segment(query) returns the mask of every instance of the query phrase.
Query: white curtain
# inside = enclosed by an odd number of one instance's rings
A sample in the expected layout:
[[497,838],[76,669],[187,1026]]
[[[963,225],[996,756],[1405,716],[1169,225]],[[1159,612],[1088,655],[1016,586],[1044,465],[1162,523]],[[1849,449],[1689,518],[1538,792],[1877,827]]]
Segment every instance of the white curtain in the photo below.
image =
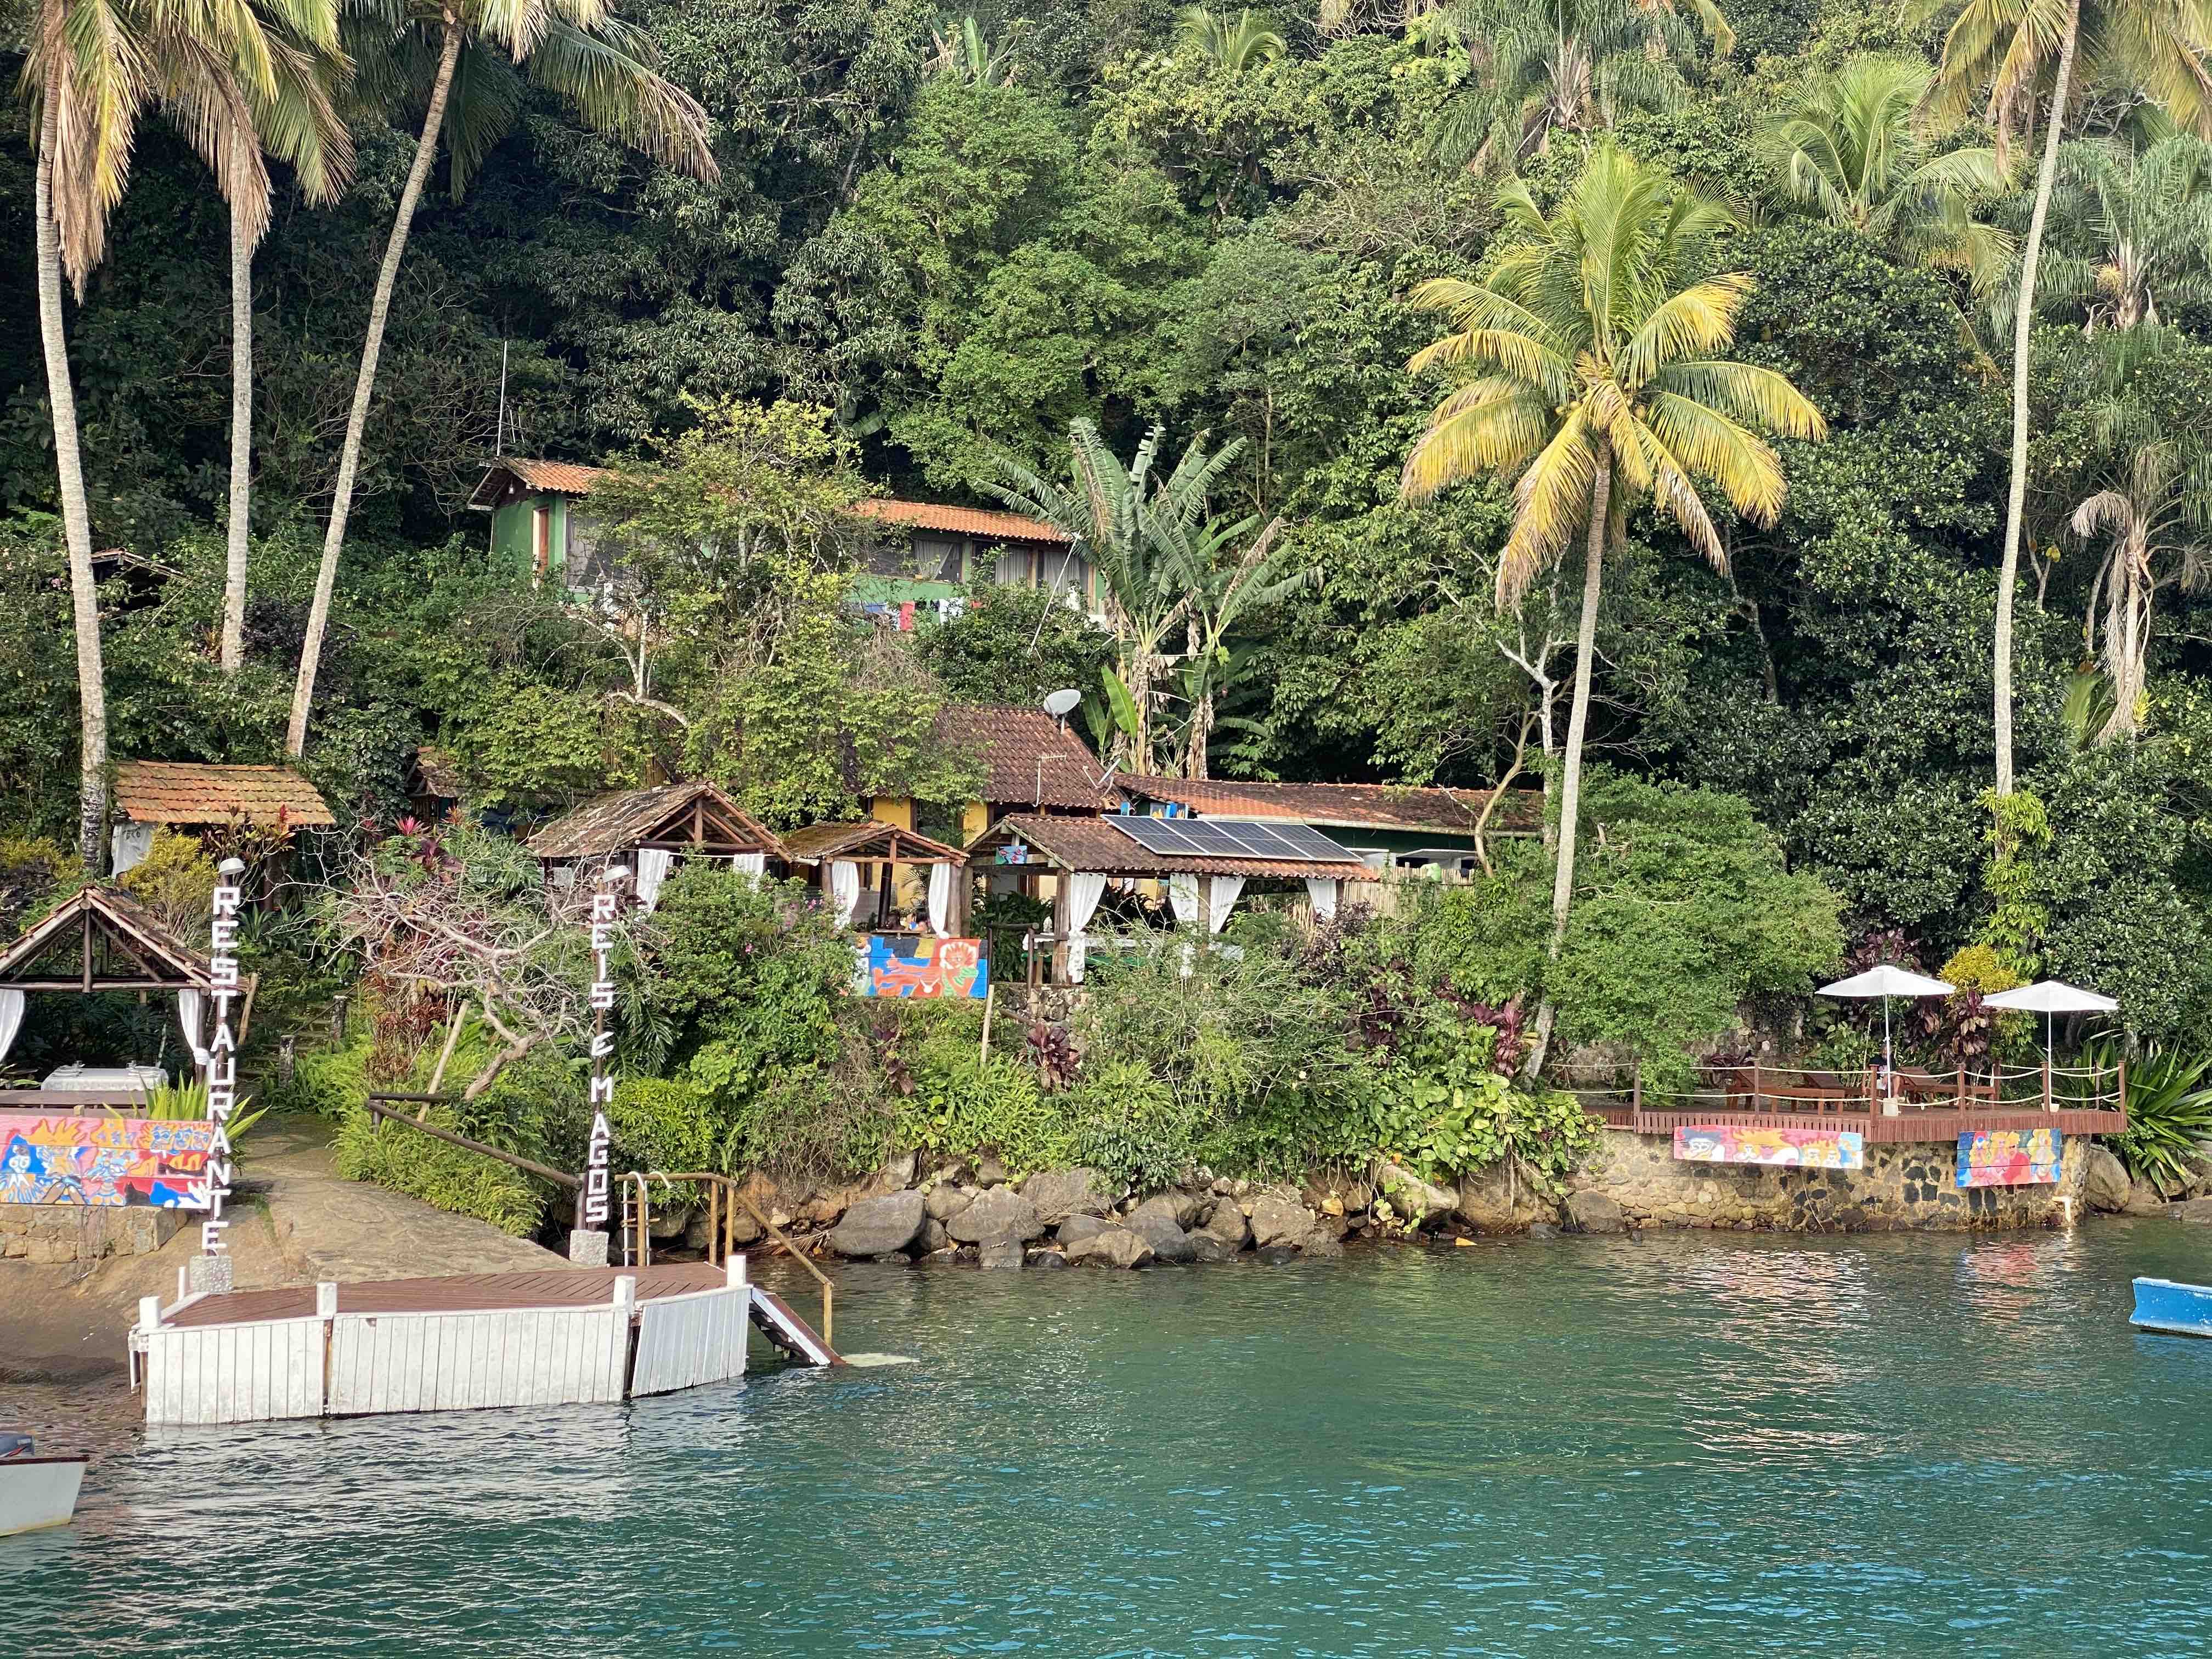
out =
[[656,908],[659,894],[672,866],[674,854],[667,849],[641,849],[637,853],[635,861],[635,894],[641,906],[649,913]]
[[1245,884],[1245,878],[1239,876],[1214,876],[1212,882],[1207,923],[1209,933],[1218,933],[1222,929]]
[[857,863],[850,860],[832,860],[830,866],[830,888],[835,904],[836,925],[841,928],[850,927],[859,907],[860,890],[860,873]]
[[764,852],[755,852],[732,855],[732,868],[739,874],[750,876],[757,883],[765,873],[766,855]]
[[1068,876],[1068,929],[1071,936],[1066,956],[1068,976],[1072,981],[1079,983],[1084,979],[1086,946],[1082,936],[1102,900],[1107,881],[1105,874],[1078,872]]
[[1304,880],[1316,920],[1323,922],[1333,921],[1337,914],[1340,884],[1336,878],[1307,877]]
[[112,833],[112,873],[118,876],[143,861],[149,855],[151,841],[156,827],[151,823],[123,823],[115,826]]
[[941,938],[949,934],[956,868],[947,862],[930,866],[927,890],[928,920],[932,932]]
[[203,995],[198,989],[188,988],[177,992],[177,1003],[179,1022],[196,1066],[204,1066],[208,1060],[208,1052],[202,1041]]
[[1197,921],[1200,904],[1198,878],[1194,875],[1171,875],[1169,878],[1169,895],[1175,920],[1179,924],[1188,924]]
[[26,993],[16,988],[0,988],[0,1060],[3,1060],[20,1029],[25,1013]]

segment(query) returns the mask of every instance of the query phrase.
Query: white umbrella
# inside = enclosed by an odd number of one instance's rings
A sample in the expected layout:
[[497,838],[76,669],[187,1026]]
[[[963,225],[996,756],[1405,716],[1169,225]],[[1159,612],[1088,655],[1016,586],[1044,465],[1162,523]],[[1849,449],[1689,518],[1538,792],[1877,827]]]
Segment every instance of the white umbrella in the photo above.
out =
[[2051,980],[1988,995],[1985,1006],[2012,1011],[2040,1012],[2046,1015],[2046,1085],[2049,1078],[2054,1046],[2053,1023],[2057,1012],[2113,1012],[2119,1006],[2113,998]]
[[1912,973],[1887,963],[1861,974],[1820,988],[1819,995],[1844,998],[1882,998],[1884,1021],[1884,1072],[1886,1079],[1891,1069],[1892,1048],[1888,1003],[1892,997],[1919,998],[1950,994],[1955,988],[1946,982]]

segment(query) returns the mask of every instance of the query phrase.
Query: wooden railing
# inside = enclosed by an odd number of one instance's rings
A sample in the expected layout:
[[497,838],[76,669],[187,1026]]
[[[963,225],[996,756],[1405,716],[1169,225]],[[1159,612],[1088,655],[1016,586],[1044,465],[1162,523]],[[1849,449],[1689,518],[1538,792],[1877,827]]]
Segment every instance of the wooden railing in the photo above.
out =
[[[658,1182],[667,1187],[679,1182],[705,1185],[708,1200],[708,1261],[716,1261],[715,1247],[720,1243],[721,1261],[726,1262],[735,1247],[734,1222],[738,1206],[741,1204],[771,1240],[817,1280],[823,1313],[820,1335],[824,1345],[834,1348],[834,1281],[753,1203],[733,1177],[717,1172],[633,1172],[624,1177],[624,1228],[626,1239],[634,1241],[635,1265],[651,1264],[650,1182]],[[635,1206],[630,1200],[633,1189],[637,1196]]]

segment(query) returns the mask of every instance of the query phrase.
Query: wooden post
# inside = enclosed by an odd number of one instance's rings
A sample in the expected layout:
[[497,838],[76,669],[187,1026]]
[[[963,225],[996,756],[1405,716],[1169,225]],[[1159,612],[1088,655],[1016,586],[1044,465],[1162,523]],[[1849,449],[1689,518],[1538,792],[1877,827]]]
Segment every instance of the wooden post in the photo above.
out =
[[1054,984],[1066,983],[1066,941],[1069,930],[1070,910],[1067,872],[1060,872],[1056,874],[1052,928],[1054,942],[1052,952],[1052,969]]
[[1641,1060],[1640,1054],[1633,1063],[1632,1076],[1632,1125],[1639,1133],[1643,1131],[1643,1110],[1641,1091]]
[[1763,1109],[1762,1103],[1764,1097],[1761,1062],[1754,1056],[1753,1066],[1753,1085],[1752,1109],[1755,1111]]
[[715,1260],[714,1252],[720,1230],[721,1190],[720,1182],[711,1182],[708,1183],[709,1200],[708,1227],[707,1231],[706,1258],[708,1264],[713,1265]]

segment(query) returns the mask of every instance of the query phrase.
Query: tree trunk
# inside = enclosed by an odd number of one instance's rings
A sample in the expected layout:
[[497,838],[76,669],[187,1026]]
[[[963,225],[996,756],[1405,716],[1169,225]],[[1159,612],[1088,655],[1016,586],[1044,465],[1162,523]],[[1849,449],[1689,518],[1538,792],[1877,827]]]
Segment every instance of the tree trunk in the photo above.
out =
[[35,243],[39,314],[52,414],[58,487],[71,596],[81,713],[80,855],[87,872],[99,872],[106,808],[107,726],[98,599],[92,564],[92,540],[64,319],[59,235],[52,214],[53,158],[58,138],[58,102],[51,90],[43,100],[34,189]]
[[230,210],[230,248],[232,364],[231,447],[226,564],[220,641],[219,665],[224,675],[235,675],[242,665],[250,525],[252,377],[252,246],[244,230],[245,191],[234,178]]
[[1190,738],[1187,753],[1185,770],[1188,779],[1204,781],[1208,776],[1210,738],[1214,720],[1214,698],[1210,691],[1198,698],[1193,708]]
[[[1609,452],[1601,446],[1592,491],[1573,695],[1563,760],[1551,936],[1547,950],[1547,963],[1556,963],[1562,952],[1570,915],[1576,860],[1582,763],[1595,663],[1595,639],[1601,590],[1606,537],[1609,518],[1611,470]],[[1533,1077],[1540,1071],[1557,1012],[1548,990],[1540,1007],[1528,1073]]]
[[441,54],[414,158],[398,207],[372,300],[365,341],[339,466],[331,515],[316,582],[288,727],[287,755],[295,759],[303,752],[311,704],[383,340],[397,276],[422,187],[434,157],[463,39],[459,19],[450,10],[445,14]]
[[1994,630],[1994,700],[1996,793],[2002,798],[2014,789],[2012,659],[2014,602],[2023,529],[2028,438],[2030,349],[2039,252],[2053,190],[2080,21],[2080,0],[2070,0],[2056,69],[2051,119],[2046,125],[2032,217],[2025,243],[2014,327],[2012,399],[2012,452],[2006,528]]

